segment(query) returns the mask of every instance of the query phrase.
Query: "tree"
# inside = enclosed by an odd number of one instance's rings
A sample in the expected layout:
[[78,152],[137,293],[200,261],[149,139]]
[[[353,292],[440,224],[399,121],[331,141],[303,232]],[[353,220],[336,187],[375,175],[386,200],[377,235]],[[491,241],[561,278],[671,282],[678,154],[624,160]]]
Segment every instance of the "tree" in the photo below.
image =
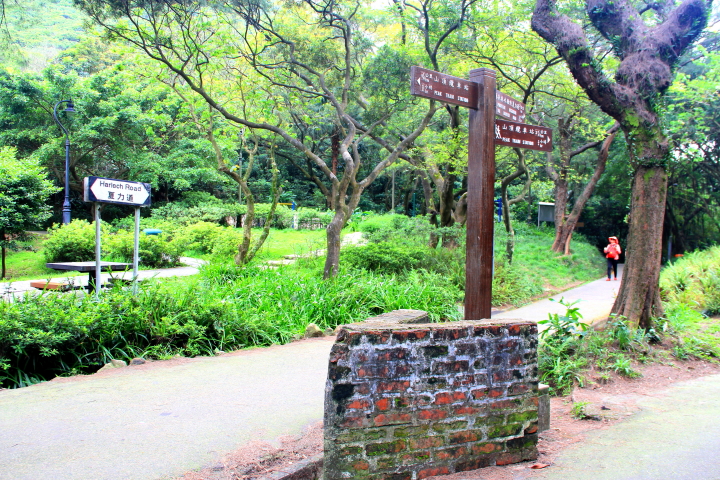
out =
[[[573,149],[573,140],[578,137],[581,129],[579,125],[584,118],[582,108],[577,108],[565,117],[558,119],[558,154],[557,158],[548,152],[547,173],[555,185],[555,212],[554,219],[556,235],[552,247],[552,251],[569,255],[572,236],[581,214],[605,169],[610,147],[620,126],[616,122],[600,139],[587,142]],[[567,211],[571,182],[579,183],[573,176],[574,171],[572,164],[574,158],[600,145],[594,167],[594,171],[580,193],[576,198],[569,215]]]
[[[252,129],[272,132],[307,158],[329,180],[335,214],[327,229],[327,256],[323,274],[326,278],[337,274],[340,251],[340,233],[358,204],[363,191],[414,142],[427,126],[438,107],[434,101],[412,121],[394,125],[388,121],[399,112],[410,117],[408,95],[397,95],[398,88],[407,86],[398,72],[409,72],[410,57],[386,47],[376,55],[372,48],[372,37],[376,35],[364,18],[365,13],[358,2],[341,3],[334,0],[305,0],[293,3],[261,4],[230,1],[194,2],[127,0],[75,0],[78,5],[113,37],[126,41],[160,64],[229,122]],[[340,166],[335,174],[328,161],[333,155],[312,150],[312,139],[306,138],[296,124],[309,125],[314,122],[334,124],[341,133],[338,146]],[[384,148],[363,179],[359,177],[363,163],[368,162],[369,140]],[[367,63],[375,59],[381,60],[386,68],[370,78],[364,75]],[[233,89],[216,89],[215,78],[233,81]],[[373,96],[374,91],[383,91],[382,97]]]
[[[590,33],[558,10],[554,0],[537,0],[532,19],[532,28],[544,39],[553,45],[566,63],[576,81],[602,110],[617,121],[626,138],[634,172],[626,263],[622,283],[612,312],[627,318],[631,324],[649,328],[653,317],[662,313],[658,286],[662,241],[662,233],[667,185],[668,140],[663,131],[658,106],[663,95],[671,84],[678,59],[698,37],[707,23],[711,1],[685,0],[674,9],[671,2],[647,4],[645,8],[637,9],[626,0],[586,0],[586,14],[601,38],[593,38],[594,44],[589,41]],[[614,65],[596,49],[611,49],[618,62],[613,82],[606,74]]]
[[1,262],[0,278],[5,278],[6,272],[6,249],[16,247],[18,241],[22,241],[27,239],[26,231],[39,225],[49,217],[51,213],[48,199],[57,189],[46,178],[46,174],[34,160],[16,160],[16,149],[9,147],[2,147],[0,151],[0,236]]

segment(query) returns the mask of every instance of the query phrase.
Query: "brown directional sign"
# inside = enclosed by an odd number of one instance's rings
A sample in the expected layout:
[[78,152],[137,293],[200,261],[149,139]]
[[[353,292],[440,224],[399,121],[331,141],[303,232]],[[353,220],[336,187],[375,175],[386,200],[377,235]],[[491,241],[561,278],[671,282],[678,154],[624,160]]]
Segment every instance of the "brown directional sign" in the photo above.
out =
[[500,116],[510,121],[522,123],[525,121],[525,104],[514,99],[496,89],[496,115]]
[[501,120],[495,120],[495,144],[500,145],[544,151],[552,151],[552,130],[548,128],[520,123]]
[[461,78],[448,75],[437,72],[420,67],[411,66],[411,94],[440,101],[446,103],[472,108],[476,108],[478,89],[478,84]]

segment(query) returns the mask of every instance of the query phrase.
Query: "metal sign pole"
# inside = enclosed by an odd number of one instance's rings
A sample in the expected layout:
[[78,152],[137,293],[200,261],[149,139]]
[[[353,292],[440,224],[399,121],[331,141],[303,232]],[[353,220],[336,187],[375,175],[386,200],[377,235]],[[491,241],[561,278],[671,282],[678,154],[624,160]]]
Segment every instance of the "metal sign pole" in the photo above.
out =
[[466,253],[465,320],[479,320],[491,317],[492,278],[493,270],[494,209],[495,153],[494,137],[496,90],[496,75],[493,70],[485,68],[470,70],[470,81],[478,84],[477,108],[469,111],[468,168]]
[[134,242],[133,265],[133,295],[137,295],[138,291],[138,275],[139,253],[139,243],[140,221],[140,207],[135,207],[135,223]]
[[101,281],[101,230],[100,207],[100,202],[94,202],[95,210],[96,237],[95,256],[95,296],[99,301],[100,292],[102,284]]

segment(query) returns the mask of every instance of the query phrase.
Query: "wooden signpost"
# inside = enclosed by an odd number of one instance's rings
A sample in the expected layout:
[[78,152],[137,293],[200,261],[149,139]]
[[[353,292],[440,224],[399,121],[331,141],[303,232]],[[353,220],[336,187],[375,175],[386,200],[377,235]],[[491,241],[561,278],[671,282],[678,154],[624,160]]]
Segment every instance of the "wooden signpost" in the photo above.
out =
[[[465,311],[465,320],[491,318],[491,306],[493,261],[495,154],[496,145],[547,151],[552,151],[552,131],[548,128],[524,124],[526,105],[496,90],[496,72],[486,68],[470,70],[469,81],[423,68],[414,66],[411,69],[411,94],[469,108],[467,221]],[[496,115],[508,120],[495,120]]]

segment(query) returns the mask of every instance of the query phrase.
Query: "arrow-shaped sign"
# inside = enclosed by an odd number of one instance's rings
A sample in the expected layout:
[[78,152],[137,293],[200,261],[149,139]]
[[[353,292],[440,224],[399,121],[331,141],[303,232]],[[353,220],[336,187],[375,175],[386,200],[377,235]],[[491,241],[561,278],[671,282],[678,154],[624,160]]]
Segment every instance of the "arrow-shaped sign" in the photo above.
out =
[[84,200],[87,202],[110,203],[114,204],[138,206],[149,206],[151,199],[151,184],[98,177],[84,177]]

